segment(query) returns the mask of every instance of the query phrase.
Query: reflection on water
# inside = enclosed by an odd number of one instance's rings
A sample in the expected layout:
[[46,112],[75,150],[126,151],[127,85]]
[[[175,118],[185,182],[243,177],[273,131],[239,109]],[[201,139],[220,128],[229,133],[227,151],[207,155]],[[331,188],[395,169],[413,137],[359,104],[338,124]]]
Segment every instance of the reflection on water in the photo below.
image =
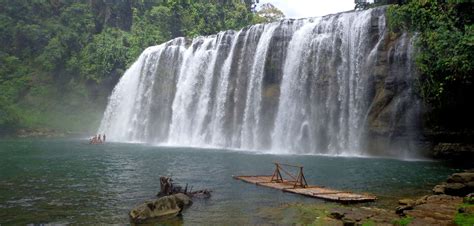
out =
[[380,199],[377,203],[368,205],[382,205],[400,196],[414,196],[428,192],[435,183],[442,181],[454,171],[437,162],[411,162],[388,159],[345,158],[341,157],[257,154],[238,151],[145,146],[140,144],[125,144],[109,143],[105,145],[87,145],[85,140],[62,140],[20,140],[0,141],[0,223],[128,223],[128,211],[145,200],[153,198],[159,189],[159,176],[170,176],[183,185],[187,183],[195,189],[207,188],[214,191],[211,200],[197,200],[183,215],[181,219],[172,219],[166,224],[197,223],[238,224],[253,224],[267,222],[267,217],[261,212],[267,208],[278,207],[286,203],[325,203],[322,201],[255,186],[231,179],[233,175],[245,175],[272,174],[274,161],[305,165],[305,173],[308,183],[354,191],[375,193]]

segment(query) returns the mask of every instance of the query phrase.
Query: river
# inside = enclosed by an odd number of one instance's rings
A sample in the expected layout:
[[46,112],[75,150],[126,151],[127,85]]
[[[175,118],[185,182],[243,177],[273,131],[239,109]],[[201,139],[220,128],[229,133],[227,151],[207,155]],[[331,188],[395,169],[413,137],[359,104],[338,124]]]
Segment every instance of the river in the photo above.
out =
[[142,144],[109,143],[102,145],[88,145],[85,139],[16,139],[0,141],[0,214],[0,224],[61,223],[59,224],[129,223],[128,211],[145,200],[152,199],[159,189],[159,176],[170,176],[183,185],[187,183],[195,189],[207,188],[213,190],[212,197],[207,200],[196,200],[190,208],[184,211],[182,218],[172,219],[172,223],[199,224],[224,224],[229,225],[266,223],[267,219],[261,215],[265,209],[293,203],[325,203],[318,200],[244,183],[233,179],[232,175],[254,175],[271,174],[274,166],[273,161],[303,165],[308,183],[346,190],[372,193],[378,196],[379,200],[371,205],[388,206],[398,197],[424,195],[437,183],[444,180],[456,170],[438,162],[428,161],[405,161],[393,159],[372,158],[336,157],[313,155],[278,155],[234,150],[153,146]]

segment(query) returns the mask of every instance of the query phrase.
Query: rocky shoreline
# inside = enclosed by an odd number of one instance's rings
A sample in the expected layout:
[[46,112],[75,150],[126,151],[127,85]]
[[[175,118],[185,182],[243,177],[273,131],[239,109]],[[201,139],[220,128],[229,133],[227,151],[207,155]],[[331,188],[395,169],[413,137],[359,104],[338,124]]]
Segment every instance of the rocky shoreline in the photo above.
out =
[[343,207],[333,208],[328,216],[344,225],[474,225],[474,171],[470,170],[463,172],[454,174],[448,177],[447,181],[433,187],[433,194],[427,195],[415,200],[411,199],[403,199],[399,200],[399,206],[394,210],[390,210],[368,207],[353,208]]
[[[399,200],[397,204],[393,203],[392,207],[376,205],[377,203],[370,204],[350,205],[341,205],[333,203],[324,203],[304,204],[300,203],[288,204],[284,204],[279,207],[262,208],[259,215],[264,219],[266,223],[278,225],[342,225],[347,226],[398,225],[455,225],[470,226],[474,225],[474,197],[472,183],[474,180],[474,170],[451,174],[446,181],[433,188],[433,193],[417,198],[403,198]],[[440,187],[449,188],[441,191]],[[452,185],[458,183],[465,186],[456,185]],[[453,190],[451,187],[458,188]]]

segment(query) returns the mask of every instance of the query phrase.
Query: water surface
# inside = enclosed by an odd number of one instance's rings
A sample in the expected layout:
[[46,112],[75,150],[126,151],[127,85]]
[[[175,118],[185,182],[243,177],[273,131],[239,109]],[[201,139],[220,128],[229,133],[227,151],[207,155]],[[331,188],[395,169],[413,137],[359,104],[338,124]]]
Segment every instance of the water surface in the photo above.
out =
[[153,197],[159,189],[159,176],[171,176],[178,182],[187,183],[195,189],[213,189],[213,197],[207,200],[199,200],[183,213],[183,218],[175,220],[179,223],[192,224],[237,224],[248,223],[252,224],[266,222],[260,213],[264,208],[280,206],[287,203],[324,203],[323,201],[256,186],[232,179],[232,175],[244,175],[271,174],[273,170],[272,162],[276,161],[303,165],[308,183],[327,186],[333,188],[372,193],[379,197],[379,201],[372,205],[381,205],[402,196],[413,196],[425,194],[437,183],[444,180],[453,170],[438,162],[422,161],[403,161],[391,159],[369,158],[354,158],[300,155],[281,155],[257,154],[252,152],[194,148],[158,147],[136,144],[109,143],[104,145],[88,145],[85,140],[75,139],[23,139],[0,141],[0,224],[53,223],[128,223],[128,211],[138,204]]

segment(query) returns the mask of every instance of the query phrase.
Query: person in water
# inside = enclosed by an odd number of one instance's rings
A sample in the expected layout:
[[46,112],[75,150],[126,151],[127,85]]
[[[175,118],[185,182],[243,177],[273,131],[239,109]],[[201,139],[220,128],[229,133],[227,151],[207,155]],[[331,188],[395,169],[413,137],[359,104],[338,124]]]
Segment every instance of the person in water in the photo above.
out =
[[100,144],[105,143],[106,137],[106,135],[105,134],[101,135],[102,134],[98,134],[89,139],[89,144]]
[[96,136],[92,136],[94,137],[90,138],[90,144],[96,144],[97,142],[97,137]]

